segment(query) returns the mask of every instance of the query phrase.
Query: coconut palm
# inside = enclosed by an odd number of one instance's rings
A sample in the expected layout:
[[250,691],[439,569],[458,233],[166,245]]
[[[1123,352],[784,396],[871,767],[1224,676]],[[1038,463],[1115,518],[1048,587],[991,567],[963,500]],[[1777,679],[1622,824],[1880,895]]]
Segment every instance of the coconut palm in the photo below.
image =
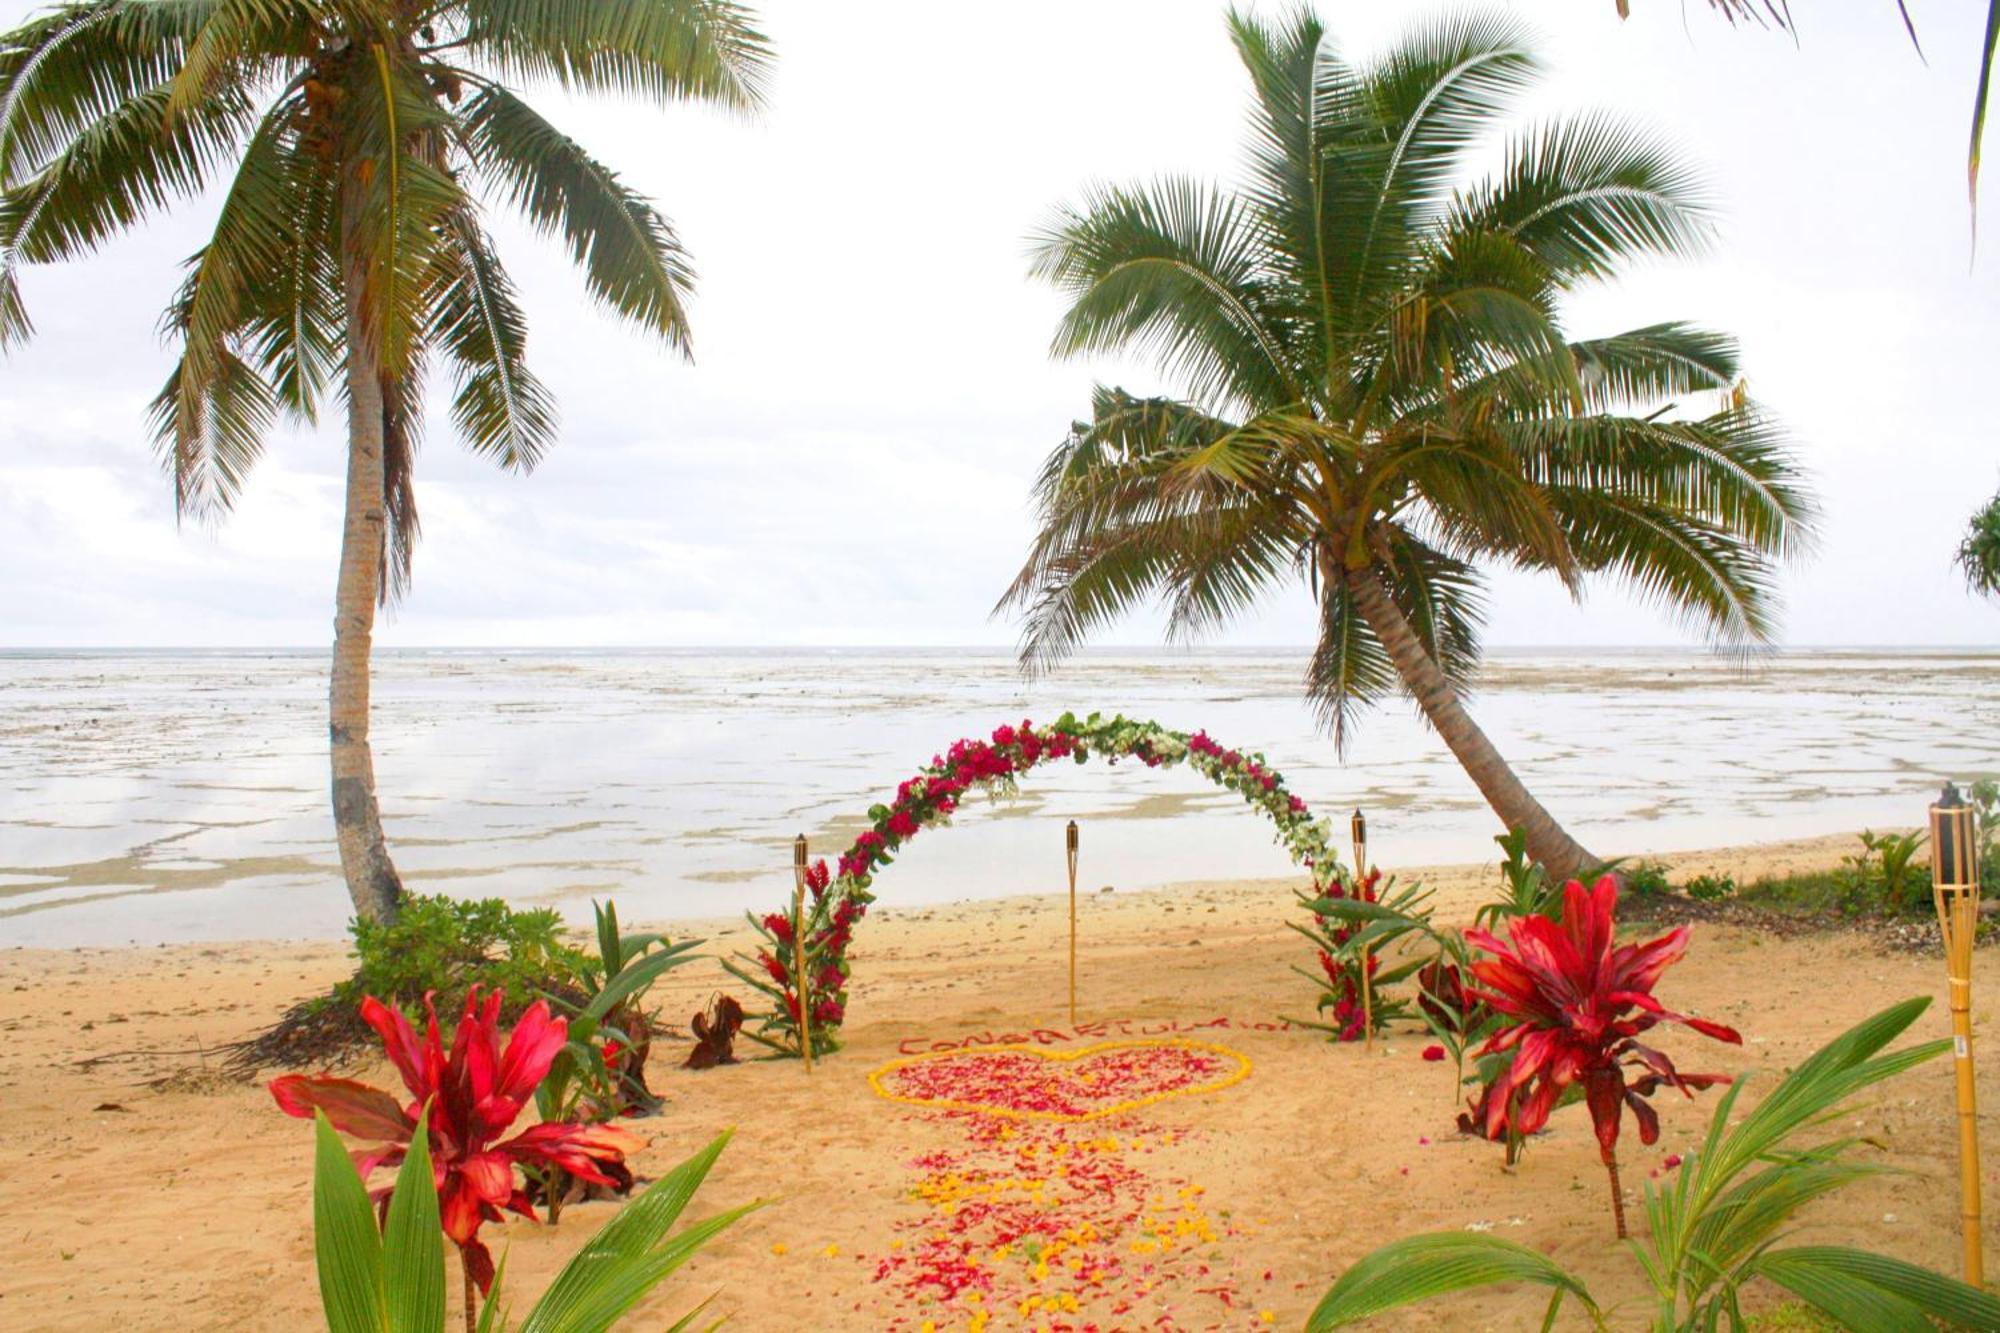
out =
[[279,418],[312,424],[330,393],[345,404],[349,443],[330,688],[332,801],[342,867],[358,913],[392,917],[402,889],[383,839],[369,739],[369,654],[376,607],[406,587],[418,528],[412,473],[428,371],[447,370],[454,386],[451,419],[467,446],[510,470],[529,471],[557,436],[553,401],[525,363],[527,323],[487,229],[487,208],[510,208],[567,248],[594,300],[686,354],[691,270],[670,226],[654,207],[508,86],[522,81],[669,103],[690,98],[741,110],[758,105],[769,53],[746,12],[730,0],[97,0],[59,5],[0,38],[0,350],[32,332],[19,289],[20,266],[79,258],[146,217],[227,178],[211,239],[194,255],[162,324],[180,355],[153,407],[154,434],[182,516],[210,520],[229,510]]
[[1233,12],[1228,25],[1253,86],[1248,181],[1235,193],[1180,179],[1093,190],[1034,240],[1034,269],[1070,298],[1053,346],[1061,354],[1147,353],[1182,392],[1149,397],[1105,387],[1046,464],[1037,486],[1042,528],[1000,609],[1024,610],[1023,666],[1042,670],[1104,624],[1158,597],[1177,637],[1218,627],[1294,576],[1316,597],[1320,624],[1305,691],[1343,745],[1358,711],[1400,686],[1414,699],[1503,821],[1560,877],[1595,862],[1530,794],[1464,708],[1462,691],[1479,660],[1484,565],[1548,571],[1578,594],[1591,574],[1611,575],[1728,643],[1756,643],[1772,635],[1774,561],[1802,544],[1810,513],[1777,429],[1746,398],[1730,339],[1677,322],[1573,342],[1561,327],[1562,299],[1640,257],[1694,253],[1709,230],[1691,172],[1649,137],[1602,115],[1555,121],[1513,137],[1495,177],[1468,182],[1468,167],[1538,64],[1522,32],[1505,19],[1456,16],[1417,29],[1365,66],[1345,61],[1309,11],[1274,23]]

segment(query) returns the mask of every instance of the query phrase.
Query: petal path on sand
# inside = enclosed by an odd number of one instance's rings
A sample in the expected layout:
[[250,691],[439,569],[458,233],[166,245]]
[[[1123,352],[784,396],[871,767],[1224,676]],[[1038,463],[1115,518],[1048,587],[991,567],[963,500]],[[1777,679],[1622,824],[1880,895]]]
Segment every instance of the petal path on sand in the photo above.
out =
[[918,1109],[910,1114],[962,1141],[919,1154],[907,1163],[916,1176],[908,1194],[919,1210],[897,1223],[885,1253],[856,1256],[872,1266],[883,1328],[901,1333],[991,1333],[1019,1328],[1049,1333],[1113,1333],[1120,1330],[1261,1329],[1269,1326],[1227,1244],[1255,1227],[1207,1206],[1203,1185],[1157,1169],[1147,1158],[1173,1158],[1198,1135],[1136,1120],[1133,1112],[1181,1096],[1222,1091],[1248,1076],[1251,1062],[1236,1050],[1196,1041],[1105,1042],[1068,1053],[1009,1046],[913,1057],[882,1066],[869,1079],[879,1096]]

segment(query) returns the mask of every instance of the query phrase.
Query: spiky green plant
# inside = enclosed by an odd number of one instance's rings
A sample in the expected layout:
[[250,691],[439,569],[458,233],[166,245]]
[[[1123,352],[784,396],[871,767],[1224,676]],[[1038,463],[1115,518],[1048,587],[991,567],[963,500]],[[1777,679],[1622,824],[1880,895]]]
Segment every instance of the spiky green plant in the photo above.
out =
[[526,363],[527,321],[487,228],[489,209],[512,210],[569,251],[593,300],[685,354],[691,272],[672,228],[652,205],[509,86],[526,83],[668,103],[693,99],[744,110],[759,104],[768,51],[744,9],[729,0],[87,0],[57,5],[0,38],[0,351],[31,334],[19,280],[22,267],[84,258],[113,235],[226,179],[212,237],[194,256],[163,323],[180,356],[152,408],[156,438],[182,516],[211,519],[230,509],[280,417],[311,424],[330,395],[348,415],[348,469],[330,694],[333,814],[345,878],[361,916],[392,919],[403,892],[382,834],[368,734],[370,645],[376,606],[407,584],[418,527],[412,467],[429,373],[446,372],[455,388],[450,417],[469,448],[511,470],[529,471],[557,437],[554,402]]
[[[1654,1295],[1654,1333],[1696,1333],[1745,1327],[1739,1293],[1761,1280],[1787,1290],[1842,1328],[1862,1333],[1928,1333],[1937,1326],[1971,1330],[2000,1329],[2000,1298],[1947,1276],[1878,1253],[1846,1246],[1784,1244],[1796,1212],[1820,1197],[1890,1169],[1853,1156],[1865,1140],[1838,1136],[1801,1146],[1797,1138],[1832,1122],[1855,1094],[1950,1050],[1949,1040],[1881,1052],[1928,1008],[1928,996],[1889,1007],[1840,1035],[1799,1066],[1736,1123],[1738,1101],[1748,1080],[1740,1077],[1718,1104],[1704,1142],[1663,1186],[1644,1189],[1649,1235],[1629,1243]],[[1547,1318],[1552,1322],[1566,1298],[1573,1298],[1601,1329],[1611,1325],[1582,1280],[1533,1250],[1488,1235],[1455,1232],[1407,1237],[1375,1250],[1346,1270],[1317,1305],[1308,1322],[1309,1333],[1324,1333],[1409,1304],[1503,1282],[1529,1282],[1551,1290]]]
[[1955,554],[1955,561],[1969,588],[1976,594],[2000,598],[2000,493],[1996,495],[1969,519],[1966,533]]
[[[397,1178],[382,1229],[354,1163],[323,1113],[317,1114],[314,1189],[315,1249],[323,1313],[330,1333],[443,1333],[446,1317],[443,1236],[422,1119]],[[602,1333],[720,1232],[767,1203],[762,1200],[725,1211],[667,1236],[731,1137],[726,1132],[667,1173],[621,1209],[558,1273],[519,1325],[516,1333]],[[468,1280],[465,1289],[464,1325],[468,1333],[503,1333],[511,1324],[503,1307],[504,1259],[491,1291],[482,1302]],[[676,1333],[692,1326],[707,1301],[671,1326]]]
[[1559,881],[1597,863],[1538,803],[1465,710],[1460,696],[1480,659],[1484,568],[1504,565],[1551,573],[1575,594],[1596,574],[1617,580],[1726,642],[1760,642],[1773,634],[1775,564],[1806,538],[1811,509],[1777,427],[1746,398],[1732,340],[1679,322],[1575,341],[1563,329],[1564,300],[1641,259],[1699,252],[1711,225],[1692,171],[1653,137],[1605,115],[1562,118],[1508,138],[1497,175],[1467,179],[1540,67],[1527,35],[1509,18],[1459,14],[1420,25],[1365,65],[1344,59],[1318,20],[1303,10],[1277,22],[1232,12],[1228,27],[1253,87],[1247,180],[1233,192],[1183,178],[1093,190],[1035,238],[1034,269],[1069,298],[1053,347],[1058,354],[1146,353],[1179,389],[1169,397],[1105,388],[1044,466],[1037,488],[1042,528],[1000,609],[1024,613],[1023,665],[1043,669],[1134,608],[1162,599],[1176,637],[1215,629],[1295,578],[1316,598],[1321,627],[1305,690],[1340,741],[1359,710],[1402,687],[1417,703],[1501,818]]

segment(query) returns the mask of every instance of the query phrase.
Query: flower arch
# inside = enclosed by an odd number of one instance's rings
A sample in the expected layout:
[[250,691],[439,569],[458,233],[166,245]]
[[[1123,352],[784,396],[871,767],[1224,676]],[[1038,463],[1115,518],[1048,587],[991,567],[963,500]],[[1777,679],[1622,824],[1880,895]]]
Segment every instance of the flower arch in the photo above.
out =
[[1314,818],[1305,802],[1287,790],[1279,773],[1259,754],[1227,749],[1200,730],[1190,736],[1149,721],[1066,714],[1053,725],[1038,729],[1030,722],[999,726],[988,740],[961,739],[898,787],[894,801],[869,808],[871,827],[858,835],[831,871],[823,859],[807,870],[807,904],[796,917],[789,907],[761,916],[746,914],[764,943],[754,952],[723,962],[729,972],[771,1001],[771,1009],[744,1033],[782,1054],[800,1055],[798,1028],[801,988],[795,973],[793,940],[803,930],[806,944],[804,995],[814,1017],[810,1029],[815,1054],[838,1049],[852,971],[846,956],[854,930],[873,901],[872,884],[901,846],[926,829],[947,825],[969,791],[1009,794],[1030,769],[1063,759],[1082,764],[1095,755],[1113,764],[1130,757],[1154,768],[1186,765],[1219,786],[1230,788],[1274,823],[1277,839],[1298,864],[1312,871],[1316,891],[1335,881],[1340,870],[1330,822]]

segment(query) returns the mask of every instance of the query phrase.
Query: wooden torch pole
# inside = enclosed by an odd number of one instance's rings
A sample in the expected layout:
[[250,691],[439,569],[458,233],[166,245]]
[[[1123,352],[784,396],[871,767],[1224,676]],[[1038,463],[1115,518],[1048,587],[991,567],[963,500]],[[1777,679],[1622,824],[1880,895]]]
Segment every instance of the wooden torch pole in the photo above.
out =
[[[1355,859],[1354,895],[1357,900],[1361,898],[1367,873],[1367,837],[1365,816],[1358,807],[1352,816],[1351,829]],[[1370,949],[1364,945],[1361,955],[1361,988],[1364,1017],[1365,1050],[1372,1053],[1373,1041],[1372,1002],[1372,980],[1370,974]],[[1369,923],[1363,921],[1362,929],[1366,929]]]
[[1982,1228],[1977,1115],[1972,1043],[1971,978],[1979,895],[1978,845],[1971,808],[1949,783],[1938,802],[1930,807],[1934,898],[1945,946],[1956,1075],[1956,1094],[1960,1144],[1964,1278],[1970,1285],[1983,1288]]
[[1069,895],[1069,1021],[1073,1030],[1077,1022],[1077,876],[1079,845],[1079,830],[1076,821],[1070,820],[1066,829],[1066,849]]
[[808,1074],[812,1072],[814,1063],[811,1035],[811,1010],[810,981],[807,970],[806,930],[807,920],[805,909],[808,842],[804,834],[798,834],[794,843],[795,897],[793,920],[793,966],[795,990],[799,1006],[798,1030],[802,1057]]

